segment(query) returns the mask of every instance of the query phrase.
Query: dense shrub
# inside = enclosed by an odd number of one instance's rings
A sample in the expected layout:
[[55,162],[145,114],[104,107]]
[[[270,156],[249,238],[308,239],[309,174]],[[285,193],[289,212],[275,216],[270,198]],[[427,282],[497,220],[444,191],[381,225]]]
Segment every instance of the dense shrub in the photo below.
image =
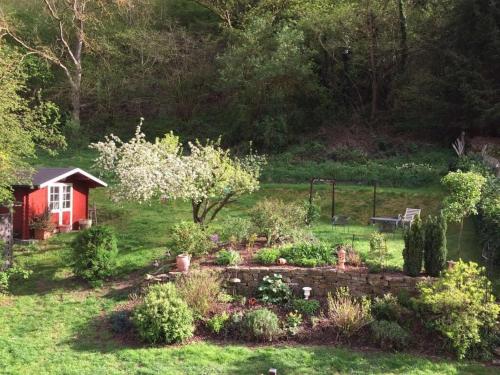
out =
[[486,278],[484,269],[472,262],[468,263],[459,260],[453,269],[444,271],[442,277],[433,283],[419,285],[420,296],[417,300],[417,305],[423,320],[427,325],[441,333],[448,341],[460,359],[469,355],[472,348],[488,341],[495,331],[500,308],[495,302],[490,281]]
[[404,247],[403,252],[404,266],[403,266],[405,273],[411,276],[418,276],[420,273],[422,268],[424,247],[424,235],[421,221],[419,216],[417,215],[414,220],[412,226],[404,233]]
[[370,300],[364,297],[358,298],[351,296],[349,288],[345,287],[340,287],[333,295],[329,293],[327,298],[328,310],[328,319],[330,324],[334,327],[338,329],[340,335],[347,337],[351,337],[362,328],[369,324],[372,320]]
[[399,303],[398,299],[390,293],[386,293],[383,297],[375,297],[372,303],[372,313],[375,318],[379,320],[383,320],[401,322],[405,320],[404,318],[410,314],[410,311]]
[[500,193],[500,178],[490,175],[487,180],[483,189],[481,200],[479,204],[479,216],[478,214],[479,223],[478,227],[483,245],[487,251],[487,255],[496,265],[500,264]]
[[178,224],[174,225],[170,234],[169,249],[175,254],[187,253],[193,256],[199,256],[207,253],[216,246],[214,243],[203,229],[201,225],[186,221]]
[[113,275],[115,271],[117,255],[118,255],[117,240],[114,232],[110,227],[104,226],[96,226],[85,230],[79,233],[72,243],[73,270],[75,274],[84,278],[94,285],[99,285],[105,278]]
[[227,312],[223,312],[223,313],[215,315],[211,318],[206,321],[207,326],[213,333],[218,334],[224,329],[228,322],[230,318],[229,314]]
[[278,274],[274,274],[271,276],[264,276],[264,277],[258,288],[258,294],[260,299],[264,302],[275,304],[278,304],[286,302],[290,299],[291,295],[291,291],[288,285],[283,282],[282,275]]
[[334,264],[335,260],[331,246],[324,243],[303,243],[295,243],[281,247],[281,257],[285,258],[289,264],[308,267],[320,266]]
[[253,226],[251,220],[247,218],[237,217],[232,217],[225,220],[223,224],[222,236],[225,241],[229,241],[234,240],[239,242],[246,241],[254,232]]
[[301,314],[307,316],[312,316],[316,314],[319,310],[320,309],[320,305],[319,301],[312,299],[307,300],[303,299],[292,299],[290,302],[290,310],[295,311],[296,311]]
[[294,237],[296,231],[304,226],[306,213],[304,207],[293,203],[286,203],[280,200],[274,199],[266,199],[257,203],[251,213],[251,219],[259,235],[266,236],[268,244],[273,244],[278,242],[282,242]]
[[241,323],[242,327],[243,335],[250,339],[261,341],[272,341],[282,335],[278,317],[274,312],[264,308],[261,309],[251,310],[246,313],[243,318]]
[[255,256],[255,261],[256,259],[257,263],[266,265],[275,264],[280,256],[281,252],[280,248],[265,248],[261,249],[257,252]]
[[406,348],[408,345],[410,340],[410,336],[408,332],[397,323],[393,321],[381,320],[375,320],[370,326],[373,336],[374,341],[384,349],[389,349],[398,350]]
[[216,304],[221,293],[221,281],[219,275],[215,272],[208,270],[201,271],[191,272],[186,275],[181,275],[176,281],[176,285],[179,296],[184,300],[193,311],[196,317],[199,318],[207,317],[211,311],[213,311]]
[[443,215],[440,215],[435,217],[430,216],[424,225],[424,266],[425,270],[429,275],[437,277],[444,268],[445,270],[447,253],[446,236],[447,225]]
[[223,249],[217,253],[215,262],[219,265],[235,265],[240,264],[242,260],[240,255],[238,251],[233,250],[229,250]]
[[141,337],[146,341],[153,343],[171,343],[182,342],[191,337],[194,331],[194,324],[193,315],[187,304],[178,294],[175,285],[170,282],[165,284],[158,284],[150,286],[145,296],[143,301],[135,310],[133,314],[133,320]]

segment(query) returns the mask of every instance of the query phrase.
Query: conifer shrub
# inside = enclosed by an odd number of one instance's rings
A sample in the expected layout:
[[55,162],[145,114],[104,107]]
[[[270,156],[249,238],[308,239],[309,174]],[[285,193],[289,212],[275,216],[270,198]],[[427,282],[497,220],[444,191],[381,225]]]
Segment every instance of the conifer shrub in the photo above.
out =
[[95,286],[100,285],[105,278],[113,275],[115,271],[118,252],[116,236],[112,228],[105,226],[96,226],[85,230],[79,233],[72,243],[73,270],[75,274],[85,279]]
[[430,215],[424,226],[424,267],[426,272],[431,276],[438,277],[440,272],[444,270],[446,265],[447,249],[446,235],[447,225],[443,215],[432,217]]
[[420,217],[417,214],[410,228],[404,233],[404,247],[403,251],[404,267],[404,272],[411,276],[418,276],[420,273],[422,268],[424,249],[424,236],[422,224]]

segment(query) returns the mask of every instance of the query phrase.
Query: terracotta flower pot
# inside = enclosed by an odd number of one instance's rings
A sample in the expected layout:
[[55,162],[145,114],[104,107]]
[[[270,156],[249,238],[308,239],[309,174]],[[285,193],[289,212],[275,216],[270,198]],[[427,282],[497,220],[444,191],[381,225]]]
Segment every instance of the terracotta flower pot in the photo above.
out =
[[58,228],[60,233],[66,233],[70,232],[72,228],[71,225],[60,225]]
[[190,263],[190,255],[188,254],[179,254],[176,258],[176,264],[178,271],[183,272],[187,272],[189,271]]
[[37,240],[42,240],[40,241],[46,240],[51,237],[52,233],[53,232],[43,229],[35,229],[34,232],[34,238]]
[[92,225],[92,220],[90,219],[82,219],[80,220],[79,221],[79,228],[80,230],[84,230],[90,228]]

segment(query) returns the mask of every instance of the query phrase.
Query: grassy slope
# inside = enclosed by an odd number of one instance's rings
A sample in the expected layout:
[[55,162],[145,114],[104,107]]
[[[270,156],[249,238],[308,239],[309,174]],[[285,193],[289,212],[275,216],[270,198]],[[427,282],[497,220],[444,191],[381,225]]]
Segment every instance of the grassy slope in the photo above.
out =
[[[0,374],[112,374],[116,373],[219,374],[250,374],[265,373],[269,367],[277,367],[282,374],[336,373],[411,374],[493,374],[494,370],[473,364],[461,364],[451,361],[437,361],[406,355],[380,354],[368,354],[327,347],[280,347],[250,348],[232,345],[221,347],[207,343],[195,343],[175,348],[133,347],[113,339],[103,324],[103,318],[118,304],[127,300],[128,290],[120,284],[134,270],[140,275],[147,270],[152,260],[163,255],[167,238],[167,229],[174,221],[190,218],[187,204],[173,201],[165,205],[141,206],[129,203],[119,206],[110,202],[104,189],[92,192],[92,199],[98,203],[100,220],[116,227],[120,240],[119,276],[102,290],[90,290],[73,277],[67,265],[68,243],[74,234],[58,236],[40,249],[28,249],[17,254],[18,259],[32,268],[35,272],[30,280],[16,284],[12,296],[0,298]],[[338,211],[353,217],[358,224],[350,228],[351,233],[340,232],[344,239],[350,238],[352,233],[367,235],[371,229],[363,225],[370,213],[370,188],[351,187],[339,187]],[[437,190],[381,189],[379,214],[398,212],[411,203],[421,204],[425,211],[434,209],[441,193]],[[226,211],[226,215],[241,215],[259,199],[270,194],[288,200],[306,198],[307,185],[266,185],[257,195],[247,197]],[[319,193],[325,196],[324,218],[321,223],[313,228],[315,233],[326,240],[337,239],[339,233],[332,230],[327,220],[328,212],[328,187],[319,187]],[[401,240],[397,236],[389,238],[392,251],[391,265],[400,265]],[[74,157],[71,162],[61,159],[49,162],[53,165],[74,165],[86,167],[90,165],[87,155]],[[366,241],[359,240],[355,245],[364,253],[367,248]],[[469,229],[470,244],[474,240]]]

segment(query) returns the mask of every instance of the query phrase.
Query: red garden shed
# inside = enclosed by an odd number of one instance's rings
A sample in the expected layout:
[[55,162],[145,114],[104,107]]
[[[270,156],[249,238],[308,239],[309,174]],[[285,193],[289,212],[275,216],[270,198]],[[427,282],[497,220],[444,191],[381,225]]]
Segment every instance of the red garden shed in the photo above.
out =
[[73,229],[78,229],[79,220],[88,219],[89,188],[106,187],[106,183],[81,169],[69,167],[69,168],[38,168],[32,178],[32,185],[13,186],[16,204],[14,208],[13,221],[14,237],[22,239],[32,239],[29,223],[34,216],[40,215],[49,210],[52,221],[57,227],[69,226]]

